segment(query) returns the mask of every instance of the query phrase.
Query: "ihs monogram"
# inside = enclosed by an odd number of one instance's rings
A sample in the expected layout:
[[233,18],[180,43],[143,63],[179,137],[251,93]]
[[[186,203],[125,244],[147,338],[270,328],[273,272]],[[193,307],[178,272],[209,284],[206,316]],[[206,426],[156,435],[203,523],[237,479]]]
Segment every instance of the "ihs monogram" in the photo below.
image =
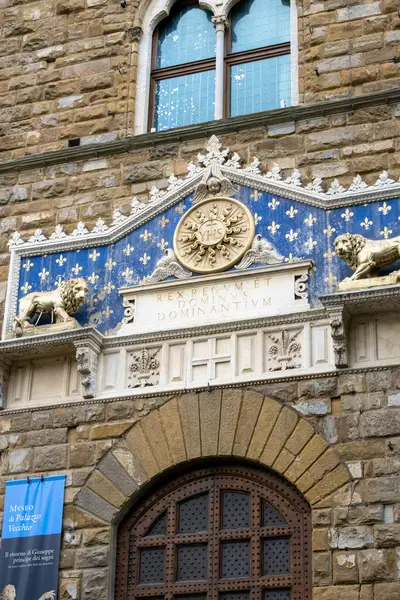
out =
[[177,227],[174,240],[175,252],[181,263],[193,271],[201,273],[209,273],[228,269],[237,262],[249,247],[254,236],[254,221],[248,209],[238,201],[226,198],[214,198],[202,202],[194,206],[181,220]]

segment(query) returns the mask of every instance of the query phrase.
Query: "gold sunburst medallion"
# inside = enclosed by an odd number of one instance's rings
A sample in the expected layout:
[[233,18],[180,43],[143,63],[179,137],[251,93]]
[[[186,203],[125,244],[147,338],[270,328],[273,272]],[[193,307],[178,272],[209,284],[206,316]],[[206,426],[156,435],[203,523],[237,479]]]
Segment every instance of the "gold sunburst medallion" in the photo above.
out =
[[255,227],[252,215],[248,208],[238,201],[230,198],[219,197],[205,200],[192,207],[181,219],[176,228],[174,238],[174,251],[179,261],[187,268],[194,272],[205,274],[223,271],[228,269],[238,262],[251,245],[255,232]]

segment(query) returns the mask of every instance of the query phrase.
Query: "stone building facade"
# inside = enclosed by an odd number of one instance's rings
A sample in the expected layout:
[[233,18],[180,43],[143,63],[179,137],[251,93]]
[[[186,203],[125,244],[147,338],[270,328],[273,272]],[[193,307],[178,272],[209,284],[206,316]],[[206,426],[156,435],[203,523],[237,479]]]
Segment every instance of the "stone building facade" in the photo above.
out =
[[[337,256],[334,239],[345,232],[384,242],[400,234],[400,162],[399,13],[394,1],[300,0],[291,6],[292,105],[160,131],[148,131],[144,113],[150,96],[148,43],[175,3],[156,0],[82,0],[3,1],[1,14],[0,77],[0,301],[4,325],[0,353],[0,502],[4,501],[5,481],[16,478],[63,473],[67,475],[58,599],[63,600],[107,600],[134,597],[162,598],[165,592],[124,589],[124,552],[121,532],[130,518],[170,493],[175,481],[189,482],[202,469],[208,478],[254,471],[254,485],[269,476],[271,489],[285,489],[304,509],[303,574],[275,580],[252,577],[251,600],[393,600],[400,598],[400,393],[399,294],[397,268],[391,264],[368,286],[338,287],[352,270]],[[182,260],[164,264],[164,250],[176,250],[173,235],[201,192],[220,203],[227,194],[249,210],[256,234],[233,266],[199,273]],[[29,293],[58,289],[69,278],[84,277],[90,290],[72,328],[42,323],[17,338],[14,324],[19,300]],[[235,2],[200,2],[213,16],[217,31]],[[213,598],[248,592],[246,580],[235,588],[217,588],[213,578],[209,593]],[[168,587],[168,598],[202,598],[205,589],[192,585],[177,592]],[[220,186],[215,197],[206,190],[212,175]],[[203,308],[220,296],[217,313]],[[188,295],[207,298],[203,304],[190,303]],[[298,562],[292,543],[289,564]],[[272,534],[285,540],[285,527]]]

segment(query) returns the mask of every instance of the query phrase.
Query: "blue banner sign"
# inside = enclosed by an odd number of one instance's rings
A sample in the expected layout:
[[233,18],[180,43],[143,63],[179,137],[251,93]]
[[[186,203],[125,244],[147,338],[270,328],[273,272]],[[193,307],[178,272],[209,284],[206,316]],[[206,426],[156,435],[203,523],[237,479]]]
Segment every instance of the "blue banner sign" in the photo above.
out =
[[63,506],[64,498],[65,475],[26,479],[6,482],[6,489],[0,557],[0,599],[5,600],[56,600],[57,596],[59,559],[60,553]]

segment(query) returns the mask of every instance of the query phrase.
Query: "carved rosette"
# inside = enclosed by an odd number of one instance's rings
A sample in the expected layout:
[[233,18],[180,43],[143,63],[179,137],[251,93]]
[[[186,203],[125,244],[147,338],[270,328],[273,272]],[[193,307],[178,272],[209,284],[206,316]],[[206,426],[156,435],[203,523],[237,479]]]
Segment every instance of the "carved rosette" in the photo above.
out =
[[191,271],[204,274],[225,271],[237,263],[251,246],[255,232],[254,220],[248,208],[238,201],[230,198],[210,198],[192,207],[182,218],[175,231],[174,240],[174,250],[179,261]]
[[128,388],[137,388],[158,385],[160,377],[160,367],[159,354],[161,350],[161,346],[156,348],[143,348],[137,351],[133,351],[130,355],[128,370]]

